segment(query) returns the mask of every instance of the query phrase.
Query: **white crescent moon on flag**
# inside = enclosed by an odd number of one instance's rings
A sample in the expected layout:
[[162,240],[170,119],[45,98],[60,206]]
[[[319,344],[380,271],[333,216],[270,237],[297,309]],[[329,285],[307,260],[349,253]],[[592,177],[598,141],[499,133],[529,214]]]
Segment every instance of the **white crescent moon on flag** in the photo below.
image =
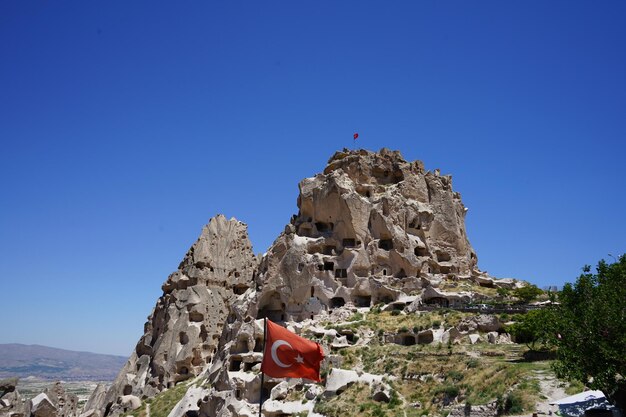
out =
[[277,350],[281,345],[285,345],[292,349],[293,351],[293,347],[287,342],[283,340],[278,340],[272,344],[271,351],[271,356],[273,360],[277,365],[281,367],[286,368],[290,367],[293,364],[286,364],[281,361],[280,360],[277,355]]

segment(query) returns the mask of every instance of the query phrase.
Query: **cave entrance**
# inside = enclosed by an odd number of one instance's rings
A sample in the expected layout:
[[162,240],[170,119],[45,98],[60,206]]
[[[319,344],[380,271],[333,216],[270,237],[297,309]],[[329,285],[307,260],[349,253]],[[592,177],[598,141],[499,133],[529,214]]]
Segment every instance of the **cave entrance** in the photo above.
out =
[[345,305],[345,301],[344,298],[340,297],[332,297],[330,301],[330,307],[333,308],[337,308],[342,307]]
[[342,246],[345,248],[352,248],[356,246],[356,239],[352,238],[344,238],[342,242]]
[[247,285],[243,284],[238,284],[233,287],[233,291],[236,295],[240,295],[245,293],[247,291],[248,287]]
[[414,335],[406,334],[400,336],[399,344],[403,345],[404,346],[412,346],[416,344],[416,339]]
[[390,239],[381,239],[380,241],[379,239],[378,247],[383,250],[389,251],[390,250],[394,248],[393,241]]
[[371,296],[355,296],[354,301],[355,305],[358,307],[370,307],[371,303]]
[[432,331],[427,331],[422,333],[418,334],[417,339],[417,343],[422,344],[429,344],[433,342],[434,338]]

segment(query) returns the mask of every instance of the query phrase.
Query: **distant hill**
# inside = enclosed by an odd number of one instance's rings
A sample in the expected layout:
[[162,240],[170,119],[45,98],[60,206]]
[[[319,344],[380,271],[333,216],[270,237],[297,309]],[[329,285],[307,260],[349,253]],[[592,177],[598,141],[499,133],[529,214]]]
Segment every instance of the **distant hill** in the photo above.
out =
[[0,379],[13,376],[24,378],[31,376],[51,380],[91,380],[112,381],[126,361],[127,357],[65,350],[38,345],[8,344],[0,344]]

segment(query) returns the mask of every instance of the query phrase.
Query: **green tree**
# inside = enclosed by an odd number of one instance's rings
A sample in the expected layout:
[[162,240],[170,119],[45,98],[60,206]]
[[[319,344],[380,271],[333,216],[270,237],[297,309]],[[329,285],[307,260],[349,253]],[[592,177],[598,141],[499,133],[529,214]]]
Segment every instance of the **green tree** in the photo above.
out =
[[517,343],[525,343],[530,350],[546,349],[552,344],[557,327],[557,314],[555,309],[551,308],[532,310],[521,316],[519,320],[506,328],[507,332],[511,334]]
[[513,292],[514,296],[524,303],[528,303],[533,300],[537,298],[543,291],[533,284],[530,284],[523,287],[515,289]]
[[626,255],[622,255],[615,263],[610,264],[600,260],[595,274],[591,272],[591,268],[586,266],[574,285],[566,283],[559,297],[561,304],[558,310],[558,331],[554,340],[558,349],[555,369],[560,376],[579,380],[592,388],[601,390],[610,402],[625,411],[626,401]]

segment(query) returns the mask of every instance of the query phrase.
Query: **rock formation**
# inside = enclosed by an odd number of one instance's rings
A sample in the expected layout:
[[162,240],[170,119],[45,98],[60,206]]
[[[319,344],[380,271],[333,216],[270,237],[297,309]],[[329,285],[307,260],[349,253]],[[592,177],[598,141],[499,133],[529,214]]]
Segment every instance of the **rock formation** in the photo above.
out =
[[144,333],[131,356],[106,394],[100,401],[91,401],[89,405],[94,410],[100,410],[107,414],[119,414],[125,411],[132,402],[126,395],[141,398],[150,397],[179,382],[199,375],[211,361],[216,351],[223,326],[229,319],[229,306],[235,298],[249,290],[253,285],[254,272],[257,263],[248,238],[246,225],[233,219],[229,220],[220,215],[211,220],[183,259],[177,271],[170,275],[162,287],[163,292],[144,327]]
[[[449,277],[469,278],[473,275],[483,275],[476,268],[477,258],[466,236],[464,219],[466,211],[457,192],[452,191],[451,177],[425,172],[421,162],[406,163],[399,153],[383,149],[380,153],[361,151],[336,153],[330,160],[323,174],[301,181],[298,202],[299,212],[276,241],[263,260],[256,282],[262,287],[257,303],[258,317],[268,317],[274,320],[302,320],[328,314],[347,303],[365,308],[381,302],[387,304],[409,294],[420,294],[422,289]],[[430,300],[437,298],[432,290]],[[469,293],[464,301],[470,301]]]
[[59,381],[55,383],[44,391],[25,403],[17,390],[18,378],[10,378],[8,379],[0,380],[0,417],[78,417],[78,397],[73,394],[67,393]]
[[0,417],[25,417],[25,412],[21,397],[17,389],[18,378],[8,378],[6,379],[0,380]]
[[[145,332],[129,360],[106,395],[90,400],[91,414],[118,415],[128,410],[132,401],[152,396],[180,382],[202,374],[208,383],[202,388],[193,387],[177,407],[177,415],[183,415],[186,409],[194,415],[220,417],[258,414],[258,397],[272,398],[265,415],[278,415],[311,410],[312,404],[280,405],[288,390],[298,384],[312,400],[322,393],[320,387],[297,380],[285,384],[268,377],[262,387],[259,372],[263,339],[262,317],[283,323],[297,333],[306,329],[316,335],[333,339],[329,347],[340,349],[355,342],[357,335],[351,330],[326,330],[315,326],[319,321],[343,321],[358,308],[368,309],[374,306],[413,314],[424,304],[454,307],[479,299],[472,286],[513,288],[519,284],[514,279],[500,282],[477,269],[477,257],[468,240],[465,229],[465,208],[458,193],[452,190],[452,177],[425,171],[422,162],[406,162],[398,152],[385,149],[377,152],[344,150],[331,157],[324,172],[300,182],[297,213],[261,259],[254,258],[244,224],[221,216],[212,219],[185,257],[178,270],[169,277],[163,286],[163,293],[145,326]],[[499,330],[499,323],[481,319],[463,323],[463,328],[416,329],[397,334],[380,334],[382,341],[400,344],[459,343],[463,337],[470,343],[478,342],[478,335],[466,335],[479,328],[489,331]],[[329,381],[338,386],[336,390],[326,387],[326,392],[337,393],[341,375],[351,375],[348,383],[370,377],[377,401],[389,401],[389,389],[380,376],[336,370]],[[378,336],[363,333],[358,343],[365,344]],[[493,343],[497,342],[497,333],[488,338]],[[446,291],[450,286],[465,290]]]
[[[55,417],[76,417],[78,414],[78,397],[73,394],[67,393],[60,382],[56,382],[50,387],[45,390],[44,393],[49,401],[53,404],[56,409]],[[31,413],[35,416],[34,409],[31,409]]]
[[[333,315],[345,314],[344,306],[367,307],[379,304],[422,302],[422,294],[427,294],[423,301],[447,304],[454,300],[467,303],[472,299],[472,293],[450,294],[434,289],[444,280],[470,280],[480,285],[475,278],[490,278],[477,269],[477,257],[466,236],[464,219],[467,211],[461,201],[460,194],[453,191],[451,177],[425,171],[422,162],[406,162],[399,153],[384,149],[377,153],[362,150],[337,152],[329,161],[324,173],[302,180],[299,185],[298,212],[273,244],[261,261],[256,279],[257,291],[233,304],[236,321],[226,324],[219,355],[208,374],[213,390],[199,410],[206,416],[245,415],[259,397],[263,389],[268,397],[278,382],[268,379],[261,388],[259,376],[251,371],[257,370],[261,359],[262,326],[253,320],[265,317],[277,322],[292,323],[294,330],[299,331],[298,322],[332,320]],[[444,329],[435,332],[428,330],[411,337],[424,343],[442,340]],[[339,347],[348,335],[336,335],[334,346]]]

